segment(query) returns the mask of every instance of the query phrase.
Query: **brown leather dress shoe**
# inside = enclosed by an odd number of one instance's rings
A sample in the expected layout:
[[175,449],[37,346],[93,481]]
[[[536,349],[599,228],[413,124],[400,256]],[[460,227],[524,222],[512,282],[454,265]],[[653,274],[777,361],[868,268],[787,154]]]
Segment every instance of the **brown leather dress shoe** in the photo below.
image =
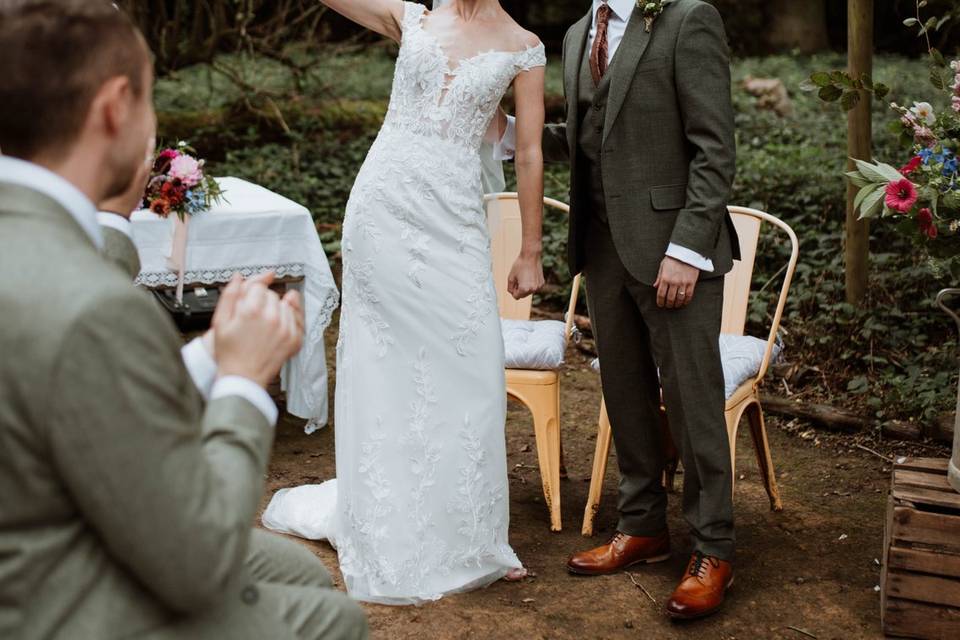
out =
[[733,584],[733,571],[731,563],[714,557],[705,555],[698,551],[693,554],[683,578],[666,605],[666,614],[675,619],[694,619],[707,616],[719,610],[723,603],[726,590]]
[[670,555],[670,546],[668,532],[654,537],[631,536],[618,531],[607,544],[596,548],[573,555],[567,562],[569,572],[580,575],[602,575],[614,573],[637,564],[648,564],[667,560]]

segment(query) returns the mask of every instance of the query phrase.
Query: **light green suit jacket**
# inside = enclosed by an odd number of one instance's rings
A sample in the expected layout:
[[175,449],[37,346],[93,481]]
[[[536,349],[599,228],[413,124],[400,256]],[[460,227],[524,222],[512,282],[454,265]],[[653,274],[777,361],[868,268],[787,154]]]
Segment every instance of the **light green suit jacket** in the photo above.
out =
[[136,246],[130,237],[121,231],[108,226],[100,226],[104,242],[102,255],[128,275],[131,281],[136,279],[141,269],[141,264]]
[[252,580],[244,564],[252,524],[260,498],[273,432],[263,415],[246,400],[231,396],[204,404],[182,362],[174,326],[147,294],[132,287],[128,277],[105,260],[69,213],[48,197],[28,189],[0,182],[0,433],[0,638],[113,638],[146,636],[228,599],[250,601]]

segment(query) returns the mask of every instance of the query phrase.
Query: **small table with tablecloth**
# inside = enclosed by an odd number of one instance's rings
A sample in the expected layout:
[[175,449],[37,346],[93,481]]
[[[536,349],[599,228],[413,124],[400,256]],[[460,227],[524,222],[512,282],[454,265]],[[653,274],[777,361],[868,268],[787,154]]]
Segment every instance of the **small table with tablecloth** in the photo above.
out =
[[[260,186],[235,178],[216,178],[223,192],[221,202],[189,220],[183,280],[186,288],[224,284],[237,272],[246,277],[272,271],[302,292],[306,317],[306,333],[302,350],[284,366],[280,382],[287,395],[287,409],[292,415],[309,420],[305,429],[309,433],[325,425],[328,416],[326,363],[324,333],[339,302],[339,293],[310,213],[305,207]],[[163,219],[149,211],[137,211],[131,217],[133,236],[141,261],[141,271],[136,283],[147,288],[177,287],[179,273],[167,267],[173,246],[175,214]]]

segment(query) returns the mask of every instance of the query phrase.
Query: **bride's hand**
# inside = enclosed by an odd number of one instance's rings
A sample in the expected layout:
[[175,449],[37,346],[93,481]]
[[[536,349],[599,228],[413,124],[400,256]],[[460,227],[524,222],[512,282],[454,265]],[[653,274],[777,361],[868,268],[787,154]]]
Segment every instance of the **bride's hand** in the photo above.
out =
[[545,282],[542,265],[541,254],[521,254],[515,262],[508,277],[508,292],[518,301],[540,290]]

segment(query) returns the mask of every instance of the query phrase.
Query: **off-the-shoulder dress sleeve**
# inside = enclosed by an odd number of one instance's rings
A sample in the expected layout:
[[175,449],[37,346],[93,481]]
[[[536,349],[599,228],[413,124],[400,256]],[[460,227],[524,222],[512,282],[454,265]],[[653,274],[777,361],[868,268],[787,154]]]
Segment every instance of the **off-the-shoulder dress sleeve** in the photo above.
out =
[[546,57],[545,48],[542,42],[517,54],[516,64],[519,72],[525,72],[537,67],[541,67],[545,66],[547,61]]

